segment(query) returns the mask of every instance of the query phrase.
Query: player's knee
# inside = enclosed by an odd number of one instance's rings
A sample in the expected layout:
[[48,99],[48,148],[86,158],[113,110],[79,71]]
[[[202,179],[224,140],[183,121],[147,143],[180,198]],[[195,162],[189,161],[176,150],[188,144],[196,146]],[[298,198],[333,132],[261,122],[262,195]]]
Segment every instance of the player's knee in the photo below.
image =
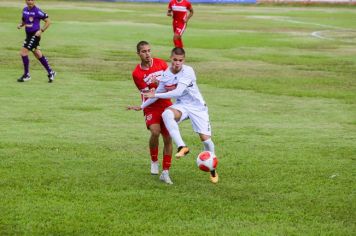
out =
[[153,129],[155,130],[151,130],[151,135],[154,137],[159,137],[160,133],[161,133],[159,129]]
[[161,129],[159,124],[153,124],[149,126],[149,129],[151,133],[152,138],[153,137],[158,138],[161,132]]
[[172,110],[168,109],[167,109],[162,113],[162,117],[164,121],[169,120],[174,120],[174,114]]
[[24,50],[21,50],[20,52],[20,56],[28,56],[28,51]]
[[37,59],[39,59],[43,56],[41,52],[39,51],[34,51],[34,54]]

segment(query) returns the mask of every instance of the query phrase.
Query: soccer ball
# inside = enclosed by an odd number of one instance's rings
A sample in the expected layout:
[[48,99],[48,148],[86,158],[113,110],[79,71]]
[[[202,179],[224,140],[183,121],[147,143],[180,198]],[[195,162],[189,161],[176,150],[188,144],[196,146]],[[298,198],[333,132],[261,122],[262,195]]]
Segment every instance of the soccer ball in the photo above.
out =
[[207,172],[213,171],[217,167],[218,161],[217,157],[211,152],[209,151],[202,151],[198,156],[196,161],[198,166],[200,170]]

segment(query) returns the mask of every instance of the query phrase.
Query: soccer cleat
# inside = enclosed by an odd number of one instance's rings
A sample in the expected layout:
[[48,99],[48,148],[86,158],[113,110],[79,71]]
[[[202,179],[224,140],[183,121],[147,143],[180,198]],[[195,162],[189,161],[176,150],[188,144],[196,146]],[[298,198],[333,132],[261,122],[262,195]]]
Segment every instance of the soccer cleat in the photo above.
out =
[[214,177],[212,173],[210,173],[210,181],[215,184],[217,183],[219,179],[218,174],[215,170],[215,174]]
[[56,72],[55,71],[51,71],[49,75],[48,73],[48,82],[51,83],[52,83],[56,75]]
[[189,153],[189,148],[186,146],[182,146],[178,147],[178,150],[176,154],[175,153],[175,157],[179,158],[182,157],[183,157]]
[[158,161],[153,162],[152,160],[151,162],[151,175],[158,175],[159,173],[159,166]]
[[30,80],[31,78],[31,77],[28,73],[27,75],[23,75],[16,81],[19,82],[25,82]]
[[169,173],[169,171],[167,170],[163,170],[159,178],[159,179],[167,184],[173,184],[173,183],[170,178]]

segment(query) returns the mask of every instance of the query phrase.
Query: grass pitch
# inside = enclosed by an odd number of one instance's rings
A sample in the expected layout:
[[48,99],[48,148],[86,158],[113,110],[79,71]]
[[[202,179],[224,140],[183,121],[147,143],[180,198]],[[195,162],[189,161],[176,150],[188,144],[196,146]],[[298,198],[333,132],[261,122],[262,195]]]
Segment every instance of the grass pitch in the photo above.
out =
[[172,44],[171,20],[165,16],[166,4],[149,4],[37,1],[38,5],[50,15],[53,23],[41,41],[42,50],[58,74],[54,84],[47,84],[45,71],[31,54],[31,82],[20,84],[15,81],[23,73],[19,52],[25,33],[16,29],[24,2],[0,0],[0,235],[297,235],[351,235],[355,232],[356,82],[356,7],[321,7],[214,5],[194,5],[195,13],[184,35],[184,41],[187,52],[187,63],[195,68],[201,90],[208,104],[219,163],[220,182],[216,185],[209,183],[208,175],[196,169],[195,158],[202,148],[197,136],[191,130],[189,122],[181,124],[183,137],[192,149],[192,153],[184,160],[173,160],[171,174],[174,186],[166,186],[149,173],[148,140],[149,134],[145,129],[142,113],[124,111],[127,104],[139,104],[139,96],[131,79],[131,72],[138,60],[134,47],[139,40],[148,40],[151,44],[154,55],[168,60]]

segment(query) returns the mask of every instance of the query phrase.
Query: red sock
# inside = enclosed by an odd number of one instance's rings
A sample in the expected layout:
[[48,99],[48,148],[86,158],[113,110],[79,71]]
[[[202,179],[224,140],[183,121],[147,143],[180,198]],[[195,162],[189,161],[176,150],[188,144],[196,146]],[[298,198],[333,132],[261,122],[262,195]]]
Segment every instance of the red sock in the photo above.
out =
[[156,148],[150,148],[151,161],[155,162],[158,161],[158,147],[154,147]]
[[183,48],[183,42],[181,38],[179,39],[173,40],[174,42],[175,47],[179,48]]
[[180,47],[180,42],[179,41],[181,40],[176,39],[178,40],[173,40],[174,42],[175,47],[178,47],[176,48]]
[[182,48],[183,48],[183,42],[181,38],[177,41],[179,42],[179,46],[177,47]]
[[169,170],[171,165],[172,156],[170,155],[164,155],[163,157],[163,161],[162,166],[163,170]]

